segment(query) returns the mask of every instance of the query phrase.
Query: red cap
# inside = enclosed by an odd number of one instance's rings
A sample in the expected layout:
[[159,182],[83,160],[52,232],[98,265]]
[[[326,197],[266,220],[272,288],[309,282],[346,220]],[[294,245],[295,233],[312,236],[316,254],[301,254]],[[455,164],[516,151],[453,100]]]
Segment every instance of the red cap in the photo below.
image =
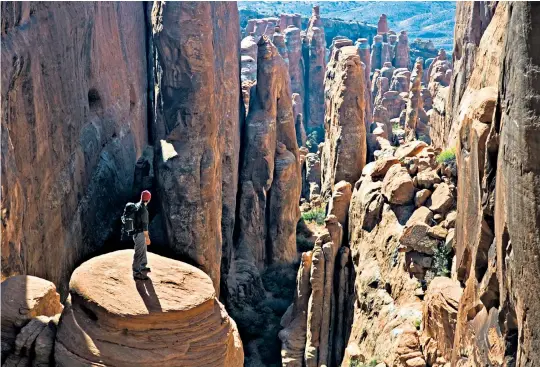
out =
[[149,191],[145,190],[141,193],[141,201],[145,202],[150,201],[151,197],[151,193]]

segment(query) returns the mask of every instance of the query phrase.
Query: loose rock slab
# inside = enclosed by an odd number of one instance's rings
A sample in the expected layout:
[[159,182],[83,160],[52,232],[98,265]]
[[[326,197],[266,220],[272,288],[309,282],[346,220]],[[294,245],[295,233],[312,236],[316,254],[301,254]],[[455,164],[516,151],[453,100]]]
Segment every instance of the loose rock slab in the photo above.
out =
[[243,366],[243,348],[235,323],[217,300],[212,281],[204,272],[190,265],[153,254],[148,252],[149,266],[153,267],[148,280],[135,282],[132,278],[131,266],[133,255],[133,250],[123,250],[96,257],[86,262],[76,269],[70,281],[70,295],[60,323],[55,350],[55,358],[58,366],[178,366]]

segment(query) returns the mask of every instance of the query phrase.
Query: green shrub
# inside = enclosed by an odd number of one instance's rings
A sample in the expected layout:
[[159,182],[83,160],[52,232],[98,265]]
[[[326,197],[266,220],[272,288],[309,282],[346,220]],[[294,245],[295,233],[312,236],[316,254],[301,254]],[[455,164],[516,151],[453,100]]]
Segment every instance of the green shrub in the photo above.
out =
[[315,208],[301,214],[304,221],[316,222],[317,224],[322,225],[324,224],[325,216],[326,218],[325,208]]
[[444,163],[446,164],[456,160],[456,154],[455,149],[451,148],[443,151],[438,155],[437,160],[438,163]]
[[434,250],[433,263],[433,270],[436,276],[448,276],[450,273],[450,260],[449,260],[451,253],[452,249],[447,247],[444,242],[436,246],[438,247]]
[[349,367],[374,367],[379,363],[378,360],[379,359],[373,359],[368,363],[361,362],[358,360],[350,360]]
[[395,131],[401,129],[401,127],[399,123],[395,122],[392,125],[392,130]]
[[419,330],[421,326],[421,321],[420,319],[415,319],[413,322],[413,326],[414,324],[415,328]]

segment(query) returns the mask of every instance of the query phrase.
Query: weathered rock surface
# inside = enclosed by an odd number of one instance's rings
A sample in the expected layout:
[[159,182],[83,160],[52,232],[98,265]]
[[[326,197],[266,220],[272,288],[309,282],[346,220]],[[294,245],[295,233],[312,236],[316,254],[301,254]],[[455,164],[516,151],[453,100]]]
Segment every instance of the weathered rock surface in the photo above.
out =
[[325,113],[324,109],[325,103],[324,89],[320,87],[324,84],[325,78],[326,64],[325,57],[326,43],[324,30],[320,16],[318,6],[313,6],[313,14],[309,21],[304,41],[306,49],[304,57],[305,71],[305,85],[306,89],[305,93],[306,113],[305,121],[308,133],[315,129],[322,128],[325,120]]
[[306,343],[306,333],[308,305],[311,292],[310,277],[312,257],[312,252],[302,253],[302,261],[298,270],[296,282],[297,286],[293,303],[282,318],[281,325],[284,329],[279,332],[279,337],[282,342],[282,365],[289,367],[303,367],[304,351]]
[[431,196],[431,204],[429,207],[429,209],[438,214],[444,215],[451,209],[454,204],[454,196],[452,188],[446,183],[440,183],[437,187]]
[[399,165],[393,165],[388,171],[385,176],[382,185],[382,193],[389,202],[393,204],[403,205],[412,201],[415,195],[413,181],[406,168],[402,167]]
[[335,185],[333,193],[328,206],[328,215],[334,215],[343,228],[346,224],[349,210],[349,206],[352,194],[352,185],[345,181],[341,181]]
[[388,204],[384,204],[379,218],[371,228],[361,228],[362,222],[357,219],[364,217],[365,209],[372,200],[369,195],[357,195],[373,184],[367,179],[362,178],[361,186],[354,192],[349,215],[349,235],[353,261],[356,275],[354,316],[351,333],[343,365],[348,365],[352,359],[367,362],[374,360],[384,363],[388,366],[396,366],[425,365],[415,324],[422,321],[422,303],[414,294],[419,282],[410,278],[405,262],[405,255],[398,252],[399,240],[402,228],[395,213]]
[[61,294],[66,295],[69,276],[78,261],[102,249],[104,242],[110,235],[125,203],[131,199],[135,163],[147,143],[147,92],[144,7],[142,3],[72,3],[66,4],[42,3],[2,3],[2,25],[1,56],[3,61],[1,82],[2,118],[2,278],[16,274],[29,274],[48,279],[57,284]]
[[370,126],[373,106],[372,107],[371,84],[371,80],[370,76],[371,70],[371,64],[370,47],[367,38],[359,38],[355,43],[355,45],[358,49],[359,56],[364,65],[365,81],[365,87],[364,98],[366,101],[365,120],[366,128]]
[[406,31],[401,31],[398,37],[398,41],[395,47],[394,67],[398,68],[408,68],[410,60],[408,38]]
[[[458,202],[455,238],[457,265],[457,276],[466,285],[459,308],[452,363],[458,363],[525,366],[534,365],[540,358],[540,340],[533,331],[540,327],[538,292],[538,269],[530,260],[536,253],[540,236],[538,222],[539,216],[537,201],[538,160],[534,158],[539,150],[538,107],[537,98],[539,90],[535,71],[540,63],[540,54],[537,47],[531,47],[531,43],[540,33],[537,5],[532,3],[499,3],[491,20],[483,33],[467,88],[480,89],[493,84],[498,90],[493,115],[484,113],[486,104],[477,105],[459,127],[458,158]],[[476,63],[484,51],[483,64]],[[485,136],[484,127],[489,124],[489,133]],[[473,340],[469,339],[473,333],[478,336]]]
[[123,250],[96,257],[84,263],[73,273],[70,283],[70,296],[60,322],[55,349],[55,358],[58,366],[88,366],[100,364],[106,365],[125,366],[197,366],[204,365],[227,366],[243,366],[243,347],[234,322],[217,299],[212,281],[204,272],[190,265],[149,253],[148,258],[152,271],[147,281],[133,281],[131,268],[133,250]]
[[[156,61],[154,67],[155,81],[157,85],[155,99],[156,107],[152,127],[157,159],[157,181],[162,213],[168,218],[165,223],[169,246],[174,252],[187,257],[209,274],[218,290],[220,282],[220,261],[222,253],[221,214],[224,205],[226,211],[225,222],[229,226],[234,217],[236,187],[235,183],[239,138],[239,76],[237,68],[225,72],[223,65],[239,62],[238,48],[226,46],[228,42],[239,44],[236,4],[208,3],[164,3],[156,2],[152,10],[153,44]],[[226,186],[225,201],[222,205],[222,179],[231,184]],[[221,22],[227,26],[217,34],[214,22]],[[227,252],[231,245],[232,233],[226,233]],[[222,159],[229,165],[222,167]],[[184,22],[184,18],[194,20],[190,22]]]
[[[301,187],[299,159],[293,118],[292,101],[287,66],[275,47],[267,38],[263,37],[259,42],[258,81],[246,124],[247,135],[243,166],[240,175],[240,234],[237,247],[252,253],[254,263],[261,269],[266,261],[267,243],[273,243],[278,239],[269,233],[276,230],[275,225],[286,225],[277,221],[270,223],[272,217],[278,216],[278,212],[272,211],[272,205],[266,198],[268,195],[276,206],[279,202],[283,207],[281,213],[298,218],[299,214],[298,205]],[[288,157],[281,163],[281,155]],[[279,188],[284,185],[288,188],[284,191]],[[269,214],[267,218],[267,206],[269,206]],[[292,231],[294,240],[294,222]]]
[[[304,74],[305,70],[302,49],[301,30],[292,25],[283,30],[288,54],[289,64],[289,73],[291,81],[291,87],[293,94],[298,93],[302,102],[304,100],[305,95],[304,78]],[[303,107],[300,111],[303,113]]]
[[439,112],[435,119],[431,120],[430,136],[435,147],[443,149],[448,146],[455,146],[459,129],[455,119],[459,119],[462,102],[468,92],[491,86],[497,86],[501,64],[505,30],[508,22],[506,3],[499,3],[492,1],[485,2],[465,2],[456,4],[456,24],[454,33],[453,72],[448,89],[443,95],[447,93],[447,98],[440,104],[434,103],[434,110]]
[[300,197],[301,179],[298,168],[298,162],[296,156],[290,151],[286,147],[283,143],[277,142],[273,182],[270,192],[269,208],[269,218],[267,218],[268,228],[269,251],[271,255],[270,263],[292,263],[297,258],[296,243],[296,226],[299,216],[298,202]]
[[323,195],[327,197],[331,194],[336,183],[343,180],[353,184],[360,178],[362,170],[366,162],[367,146],[364,119],[365,99],[364,70],[355,46],[347,46],[334,49],[329,65],[325,82],[326,105],[325,124],[325,140],[321,160],[321,178],[322,184],[321,191]]
[[444,277],[436,277],[431,282],[428,288],[424,299],[422,336],[421,340],[423,347],[423,354],[428,365],[442,365],[451,361],[457,317],[458,306],[463,291],[459,283],[448,278]]
[[54,338],[54,326],[48,327],[49,320],[62,312],[63,308],[54,284],[46,280],[32,276],[12,276],[1,283],[2,314],[1,319],[2,363],[6,362],[8,366],[12,365],[23,364],[23,360],[37,364],[44,363],[48,366],[51,355]]
[[423,72],[423,59],[418,59],[416,60],[411,78],[411,86],[407,106],[405,126],[406,136],[406,141],[414,141],[417,137],[417,129],[420,118],[420,111],[423,111],[423,102],[421,96],[421,84]]

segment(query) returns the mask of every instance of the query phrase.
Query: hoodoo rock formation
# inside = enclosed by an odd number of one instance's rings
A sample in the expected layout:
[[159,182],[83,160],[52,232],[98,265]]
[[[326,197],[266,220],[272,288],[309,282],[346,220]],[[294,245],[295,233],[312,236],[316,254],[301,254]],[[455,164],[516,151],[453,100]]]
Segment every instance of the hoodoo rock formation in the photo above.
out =
[[305,70],[302,49],[302,45],[301,32],[299,28],[293,25],[289,25],[283,32],[285,36],[285,41],[287,49],[289,62],[289,74],[291,82],[291,88],[293,93],[298,93],[302,101],[304,101],[305,91],[304,82],[305,84],[304,75]]
[[[256,266],[261,270],[266,263],[272,263],[271,259],[267,258],[267,254],[274,251],[274,246],[284,247],[286,253],[295,253],[294,225],[299,215],[298,205],[301,186],[298,145],[296,141],[295,124],[293,118],[292,99],[287,66],[275,47],[269,39],[263,36],[258,43],[258,75],[254,95],[251,99],[249,111],[246,122],[246,143],[240,175],[240,215],[239,219],[240,231],[237,246],[241,254],[250,253]],[[285,242],[277,234],[282,223],[279,219],[281,215],[289,217],[294,221],[285,228],[293,233],[288,234]],[[286,260],[292,261],[293,257]]]
[[413,71],[410,90],[409,100],[407,106],[405,126],[406,136],[407,141],[411,141],[416,140],[417,136],[416,132],[419,122],[420,109],[423,109],[423,102],[421,96],[421,84],[423,72],[423,59],[417,59]]
[[322,128],[324,123],[324,107],[325,103],[324,98],[324,89],[320,87],[324,84],[326,64],[325,55],[326,46],[324,30],[319,13],[319,7],[314,5],[313,14],[309,21],[304,42],[306,46],[305,66],[306,70],[306,89],[305,93],[306,107],[306,127],[309,132],[315,129]]
[[[226,302],[233,317],[241,324],[251,328],[253,322],[246,310],[258,306],[267,296],[261,275],[269,265],[292,264],[298,257],[296,249],[296,224],[300,216],[299,205],[302,184],[299,149],[297,144],[290,83],[287,65],[269,38],[263,35],[258,42],[258,64],[257,83],[253,90],[248,113],[244,128],[244,136],[239,181],[237,221],[237,236],[232,255],[226,281]],[[257,342],[246,346],[250,353],[250,358],[259,361]]]
[[362,169],[366,162],[366,132],[364,120],[365,112],[365,81],[364,66],[359,57],[356,46],[346,46],[339,48],[335,47],[328,66],[325,82],[326,106],[325,125],[325,141],[322,153],[321,164],[321,194],[327,198],[332,192],[335,184],[343,180],[352,184],[360,177]]
[[91,366],[98,365],[121,366],[198,366],[205,365],[229,367],[243,366],[243,347],[235,324],[218,300],[211,279],[202,271],[190,265],[149,253],[147,258],[153,269],[149,280],[135,282],[131,276],[132,250],[124,250],[96,257],[82,264],[73,274],[70,283],[70,295],[60,321],[55,348],[56,366]]
[[[392,367],[540,367],[540,104],[540,6],[532,2],[457,2],[453,54],[422,39],[409,40],[406,30],[391,30],[392,20],[383,13],[375,26],[322,18],[316,4],[309,19],[298,14],[277,14],[262,18],[256,10],[243,15],[242,34],[236,2],[157,2],[149,3],[1,3],[2,172],[2,366],[278,366],[314,367],[363,366]],[[148,280],[132,279],[132,240],[120,235],[121,211],[127,201],[136,201],[141,190],[150,189],[150,248]]]

